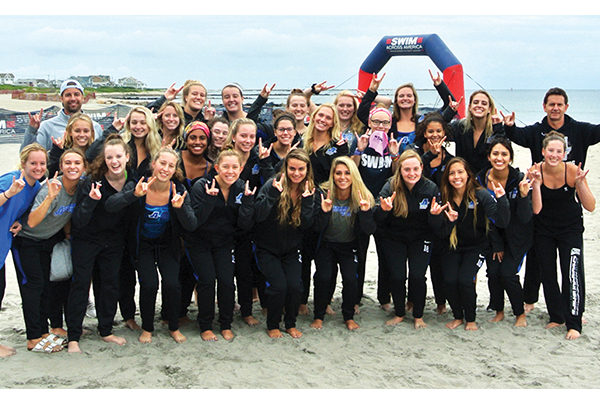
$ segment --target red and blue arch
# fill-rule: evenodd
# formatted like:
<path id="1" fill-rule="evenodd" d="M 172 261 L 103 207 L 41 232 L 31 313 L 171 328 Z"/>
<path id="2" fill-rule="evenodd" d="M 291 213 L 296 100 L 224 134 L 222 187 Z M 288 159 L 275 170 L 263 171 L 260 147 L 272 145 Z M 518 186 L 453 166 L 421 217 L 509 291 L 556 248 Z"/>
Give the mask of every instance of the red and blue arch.
<path id="1" fill-rule="evenodd" d="M 360 68 L 359 74 L 358 89 L 362 91 L 367 91 L 374 73 L 378 73 L 390 59 L 395 56 L 427 55 L 443 73 L 444 81 L 456 99 L 464 98 L 464 77 L 462 65 L 437 34 L 422 35 L 384 36 L 364 61 Z M 465 101 L 463 99 L 457 112 L 462 119 L 465 113 Z"/>

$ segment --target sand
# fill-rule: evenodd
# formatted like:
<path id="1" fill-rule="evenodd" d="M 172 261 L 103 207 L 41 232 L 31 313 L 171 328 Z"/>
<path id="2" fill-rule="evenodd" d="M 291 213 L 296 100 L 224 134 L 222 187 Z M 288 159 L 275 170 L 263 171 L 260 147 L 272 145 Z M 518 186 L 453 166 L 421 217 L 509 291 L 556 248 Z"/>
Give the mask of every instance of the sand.
<path id="1" fill-rule="evenodd" d="M 26 350 L 26 338 L 20 298 L 11 256 L 7 257 L 7 290 L 0 315 L 0 343 L 17 348 L 16 356 L 0 360 L 0 388 L 328 388 L 598 388 L 600 373 L 600 246 L 598 228 L 600 221 L 593 213 L 585 212 L 586 318 L 582 336 L 576 341 L 564 340 L 565 328 L 543 329 L 548 320 L 542 293 L 536 307 L 528 316 L 528 328 L 515 328 L 508 299 L 505 304 L 506 320 L 495 324 L 487 321 L 494 315 L 485 310 L 489 297 L 484 266 L 478 276 L 478 331 L 468 332 L 461 328 L 451 331 L 443 325 L 451 319 L 451 314 L 436 315 L 430 282 L 424 317 L 429 327 L 415 331 L 411 314 L 395 328 L 383 325 L 391 315 L 380 309 L 376 300 L 376 256 L 372 242 L 369 253 L 363 305 L 355 319 L 361 329 L 350 333 L 344 326 L 341 314 L 341 282 L 337 287 L 333 307 L 338 314 L 326 317 L 323 330 L 317 331 L 309 327 L 313 316 L 299 316 L 297 326 L 305 335 L 299 340 L 288 336 L 274 341 L 266 336 L 265 318 L 255 302 L 254 313 L 261 323 L 256 327 L 249 327 L 235 314 L 233 327 L 236 337 L 231 341 L 203 342 L 194 323 L 182 326 L 181 331 L 189 340 L 179 345 L 171 339 L 165 326 L 157 323 L 152 345 L 137 343 L 137 334 L 125 328 L 118 313 L 114 333 L 128 339 L 123 347 L 102 342 L 95 330 L 96 320 L 87 318 L 83 324 L 94 332 L 83 337 L 81 342 L 82 354 L 69 354 L 65 351 L 52 355 L 31 353 Z M 588 152 L 589 182 L 593 192 L 600 198 L 600 149 L 597 145 Z M 18 144 L 0 145 L 0 174 L 13 170 L 17 162 Z M 526 167 L 529 161 L 529 151 L 517 147 L 516 166 Z M 0 98 L 0 107 L 16 109 L 11 99 Z M 33 104 L 24 110 L 35 110 L 40 104 Z M 196 311 L 193 306 L 190 317 L 195 318 Z M 312 289 L 308 307 L 312 309 Z"/>

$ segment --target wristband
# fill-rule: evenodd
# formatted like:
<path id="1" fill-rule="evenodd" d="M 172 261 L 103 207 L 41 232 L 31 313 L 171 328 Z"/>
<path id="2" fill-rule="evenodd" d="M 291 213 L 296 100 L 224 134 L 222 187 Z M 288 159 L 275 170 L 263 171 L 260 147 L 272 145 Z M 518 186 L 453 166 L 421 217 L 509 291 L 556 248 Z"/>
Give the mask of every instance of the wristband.
<path id="1" fill-rule="evenodd" d="M 316 94 L 314 95 L 318 95 L 320 93 L 315 90 L 316 83 L 313 83 L 311 86 L 311 93 Z"/>
<path id="2" fill-rule="evenodd" d="M 6 195 L 6 192 L 3 192 L 4 197 L 8 200 L 11 198 Z"/>

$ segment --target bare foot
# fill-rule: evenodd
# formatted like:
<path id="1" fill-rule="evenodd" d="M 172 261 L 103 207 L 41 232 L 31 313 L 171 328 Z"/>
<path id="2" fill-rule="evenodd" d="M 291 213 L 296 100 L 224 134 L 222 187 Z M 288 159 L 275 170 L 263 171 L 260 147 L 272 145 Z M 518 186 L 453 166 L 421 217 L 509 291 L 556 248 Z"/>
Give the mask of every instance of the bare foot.
<path id="1" fill-rule="evenodd" d="M 496 311 L 496 315 L 491 319 L 488 321 L 495 323 L 503 320 L 505 316 L 504 312 L 502 311 Z"/>
<path id="2" fill-rule="evenodd" d="M 125 321 L 125 326 L 129 329 L 133 331 L 137 331 L 141 330 L 141 327 L 136 323 L 135 319 L 129 319 Z M 163 321 L 163 323 L 166 323 L 166 321 Z"/>
<path id="3" fill-rule="evenodd" d="M 299 307 L 298 314 L 301 315 L 307 315 L 309 314 L 309 310 L 306 304 L 301 304 Z"/>
<path id="4" fill-rule="evenodd" d="M 334 315 L 337 313 L 332 309 L 331 305 L 327 305 L 326 312 L 327 315 Z"/>
<path id="5" fill-rule="evenodd" d="M 126 339 L 122 337 L 117 336 L 113 334 L 101 338 L 105 342 L 110 343 L 114 343 L 121 346 L 125 344 L 126 343 Z"/>
<path id="6" fill-rule="evenodd" d="M 465 326 L 465 330 L 472 331 L 478 330 L 478 326 L 477 326 L 476 322 L 472 321 L 474 322 L 467 322 Z"/>
<path id="7" fill-rule="evenodd" d="M 8 346 L 2 345 L 0 345 L 0 358 L 3 358 L 11 356 L 16 354 L 16 350 L 13 348 Z"/>
<path id="8" fill-rule="evenodd" d="M 138 339 L 139 342 L 142 343 L 151 343 L 152 341 L 152 332 L 150 332 L 143 330 Z"/>
<path id="9" fill-rule="evenodd" d="M 50 333 L 57 335 L 57 336 L 66 337 L 68 334 L 66 330 L 62 328 L 52 328 L 50 331 Z"/>
<path id="10" fill-rule="evenodd" d="M 545 327 L 545 329 L 549 329 L 559 327 L 564 325 L 565 324 L 561 324 L 554 322 L 549 322 Z"/>
<path id="11" fill-rule="evenodd" d="M 243 319 L 246 324 L 250 326 L 255 326 L 259 324 L 259 321 L 251 315 L 249 316 L 243 318 Z"/>
<path id="12" fill-rule="evenodd" d="M 517 327 L 526 327 L 527 325 L 526 314 L 524 313 L 516 317 L 516 320 L 514 326 Z"/>
<path id="13" fill-rule="evenodd" d="M 359 329 L 359 325 L 353 320 L 351 319 L 345 321 L 345 326 L 346 324 L 347 329 L 351 331 Z"/>
<path id="14" fill-rule="evenodd" d="M 283 336 L 280 330 L 278 329 L 273 329 L 267 331 L 269 337 L 272 338 L 282 338 Z"/>
<path id="15" fill-rule="evenodd" d="M 409 301 L 407 301 L 405 305 L 405 308 L 407 312 L 411 312 L 413 308 L 413 303 Z"/>
<path id="16" fill-rule="evenodd" d="M 438 304 L 436 308 L 436 313 L 439 315 L 441 315 L 447 312 L 447 309 L 445 304 Z"/>
<path id="17" fill-rule="evenodd" d="M 566 339 L 569 340 L 574 340 L 580 337 L 580 332 L 574 329 L 569 329 L 566 335 Z"/>
<path id="18" fill-rule="evenodd" d="M 415 329 L 418 329 L 427 327 L 427 325 L 424 321 L 423 318 L 415 318 L 414 321 L 414 325 Z"/>
<path id="19" fill-rule="evenodd" d="M 176 343 L 182 343 L 186 341 L 187 340 L 185 336 L 178 330 L 174 331 L 169 331 L 170 334 Z"/>
<path id="20" fill-rule="evenodd" d="M 394 316 L 393 318 L 385 322 L 385 325 L 390 326 L 394 326 L 402 322 L 403 321 L 403 317 Z"/>
<path id="21" fill-rule="evenodd" d="M 589 323 L 588 322 L 586 318 L 582 317 L 582 325 L 585 324 Z"/>
<path id="22" fill-rule="evenodd" d="M 536 305 L 532 304 L 525 303 L 524 305 L 524 309 L 525 313 L 528 313 L 532 311 L 535 307 L 535 306 Z"/>
<path id="23" fill-rule="evenodd" d="M 201 336 L 202 340 L 207 341 L 216 341 L 218 340 L 216 335 L 214 334 L 212 330 L 208 330 L 201 332 Z"/>
<path id="24" fill-rule="evenodd" d="M 28 350 L 32 350 L 43 338 L 44 337 L 39 337 L 41 338 L 35 339 L 27 340 L 27 348 Z"/>
<path id="25" fill-rule="evenodd" d="M 234 335 L 231 329 L 224 329 L 226 330 L 221 330 L 221 334 L 225 340 L 229 341 L 233 339 L 234 337 Z"/>
<path id="26" fill-rule="evenodd" d="M 323 325 L 323 320 L 319 319 L 314 319 L 314 320 L 310 325 L 311 328 L 318 329 L 322 329 Z"/>
<path id="27" fill-rule="evenodd" d="M 190 319 L 187 315 L 184 316 L 179 318 L 178 322 L 180 326 L 182 325 L 186 325 L 186 324 L 194 322 L 194 321 Z"/>
<path id="28" fill-rule="evenodd" d="M 292 336 L 294 338 L 299 338 L 303 335 L 302 334 L 298 329 L 294 328 L 290 328 L 285 330 L 287 331 L 286 332 Z"/>
<path id="29" fill-rule="evenodd" d="M 391 309 L 391 303 L 380 304 L 381 309 L 382 309 L 387 312 L 389 312 Z"/>
<path id="30" fill-rule="evenodd" d="M 356 314 L 360 314 L 360 309 L 359 304 L 355 304 L 354 307 L 354 313 Z"/>
<path id="31" fill-rule="evenodd" d="M 69 342 L 68 343 L 68 353 L 81 353 L 81 350 L 79 346 L 78 341 L 71 341 Z"/>
<path id="32" fill-rule="evenodd" d="M 450 329 L 454 329 L 463 324 L 464 322 L 463 320 L 459 319 L 455 319 L 445 324 L 446 327 Z"/>

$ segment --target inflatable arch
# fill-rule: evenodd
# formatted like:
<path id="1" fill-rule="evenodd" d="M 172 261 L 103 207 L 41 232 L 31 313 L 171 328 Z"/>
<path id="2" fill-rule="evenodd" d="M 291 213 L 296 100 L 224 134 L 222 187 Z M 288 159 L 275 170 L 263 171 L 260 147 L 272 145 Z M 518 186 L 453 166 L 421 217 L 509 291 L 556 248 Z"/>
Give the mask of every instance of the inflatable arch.
<path id="1" fill-rule="evenodd" d="M 430 34 L 426 35 L 384 36 L 361 65 L 359 73 L 358 89 L 362 91 L 368 90 L 372 77 L 372 73 L 378 73 L 389 60 L 394 56 L 421 55 L 427 55 L 443 73 L 443 79 L 446 84 L 456 99 L 464 98 L 464 81 L 462 65 L 437 34 Z M 465 105 L 466 99 L 462 100 L 458 112 L 459 116 L 463 118 L 465 114 Z"/>

